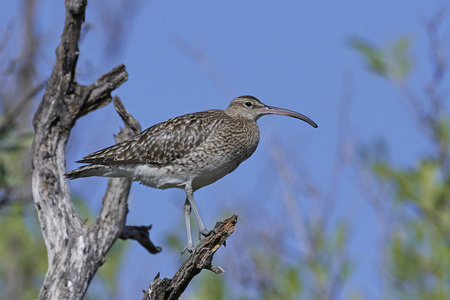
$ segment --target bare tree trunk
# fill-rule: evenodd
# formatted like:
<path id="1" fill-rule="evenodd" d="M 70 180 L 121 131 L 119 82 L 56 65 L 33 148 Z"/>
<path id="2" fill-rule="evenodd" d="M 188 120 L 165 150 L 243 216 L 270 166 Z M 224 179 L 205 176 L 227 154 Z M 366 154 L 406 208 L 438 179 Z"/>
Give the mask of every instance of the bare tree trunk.
<path id="1" fill-rule="evenodd" d="M 71 129 L 79 117 L 107 104 L 112 100 L 110 93 L 128 79 L 123 65 L 117 67 L 99 78 L 97 82 L 89 86 L 82 86 L 76 82 L 74 77 L 78 54 L 78 43 L 81 27 L 85 16 L 86 0 L 66 0 L 66 20 L 61 42 L 56 51 L 56 61 L 42 101 L 34 116 L 33 123 L 35 131 L 35 137 L 33 145 L 32 172 L 32 191 L 48 253 L 49 267 L 38 299 L 81 299 L 98 268 L 104 261 L 104 257 L 114 242 L 121 234 L 125 224 L 127 209 L 127 198 L 131 182 L 126 179 L 110 179 L 103 201 L 102 209 L 93 225 L 86 226 L 75 211 L 64 174 L 65 170 L 65 148 Z M 128 130 L 128 134 L 122 133 L 119 139 L 132 136 Z M 135 133 L 140 131 L 139 125 L 134 124 Z"/>

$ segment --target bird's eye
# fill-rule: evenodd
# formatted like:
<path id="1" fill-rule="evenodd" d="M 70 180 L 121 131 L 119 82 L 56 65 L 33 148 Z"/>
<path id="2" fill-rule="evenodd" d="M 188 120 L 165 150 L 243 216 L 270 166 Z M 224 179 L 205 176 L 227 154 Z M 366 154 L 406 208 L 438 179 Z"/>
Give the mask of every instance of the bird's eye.
<path id="1" fill-rule="evenodd" d="M 249 101 L 247 101 L 247 103 L 246 101 L 244 105 L 247 107 L 251 107 L 252 105 L 253 104 Z"/>

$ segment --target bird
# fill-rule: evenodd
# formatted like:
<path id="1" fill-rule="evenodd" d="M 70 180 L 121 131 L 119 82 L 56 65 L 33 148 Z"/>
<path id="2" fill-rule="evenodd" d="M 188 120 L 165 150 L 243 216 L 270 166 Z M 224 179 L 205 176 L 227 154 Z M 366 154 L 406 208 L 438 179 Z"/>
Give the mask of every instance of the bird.
<path id="1" fill-rule="evenodd" d="M 68 179 L 95 176 L 129 178 L 147 186 L 159 189 L 177 188 L 184 189 L 186 196 L 184 204 L 184 215 L 187 237 L 187 244 L 181 253 L 194 251 L 190 222 L 191 211 L 193 211 L 199 230 L 199 240 L 202 236 L 208 236 L 211 232 L 204 224 L 200 216 L 193 194 L 199 189 L 213 183 L 232 172 L 255 152 L 260 140 L 260 132 L 256 121 L 262 116 L 271 114 L 288 116 L 302 120 L 314 127 L 318 127 L 316 123 L 304 115 L 291 110 L 265 105 L 254 96 L 244 95 L 233 99 L 225 110 L 214 109 L 182 115 L 157 124 L 143 131 L 134 137 L 86 156 L 77 162 L 87 164 L 65 174 Z"/>

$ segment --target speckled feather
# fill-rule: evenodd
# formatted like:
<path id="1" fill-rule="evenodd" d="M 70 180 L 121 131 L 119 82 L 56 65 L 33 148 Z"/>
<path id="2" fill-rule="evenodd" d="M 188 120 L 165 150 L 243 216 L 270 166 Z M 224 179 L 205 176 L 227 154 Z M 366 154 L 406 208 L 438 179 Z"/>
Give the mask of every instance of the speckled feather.
<path id="1" fill-rule="evenodd" d="M 222 128 L 224 123 L 229 123 L 226 119 L 230 117 L 220 110 L 209 110 L 196 113 L 192 113 L 177 117 L 155 125 L 147 129 L 135 137 L 126 141 L 98 151 L 91 154 L 78 161 L 80 163 L 103 164 L 169 164 L 175 160 L 181 158 L 213 136 L 216 132 Z"/>

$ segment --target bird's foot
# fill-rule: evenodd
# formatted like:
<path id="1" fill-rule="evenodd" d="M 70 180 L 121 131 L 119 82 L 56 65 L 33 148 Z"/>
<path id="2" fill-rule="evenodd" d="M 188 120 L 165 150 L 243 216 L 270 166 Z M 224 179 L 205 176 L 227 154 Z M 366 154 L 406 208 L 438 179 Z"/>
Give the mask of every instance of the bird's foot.
<path id="1" fill-rule="evenodd" d="M 201 240 L 203 235 L 204 237 L 205 235 L 205 237 L 210 235 L 213 231 L 214 230 L 207 230 L 205 227 L 204 229 L 199 231 L 199 240 Z"/>
<path id="2" fill-rule="evenodd" d="M 192 243 L 188 243 L 181 252 L 181 254 L 185 254 L 183 253 L 187 250 L 189 253 L 193 253 L 194 249 L 194 247 Z"/>

